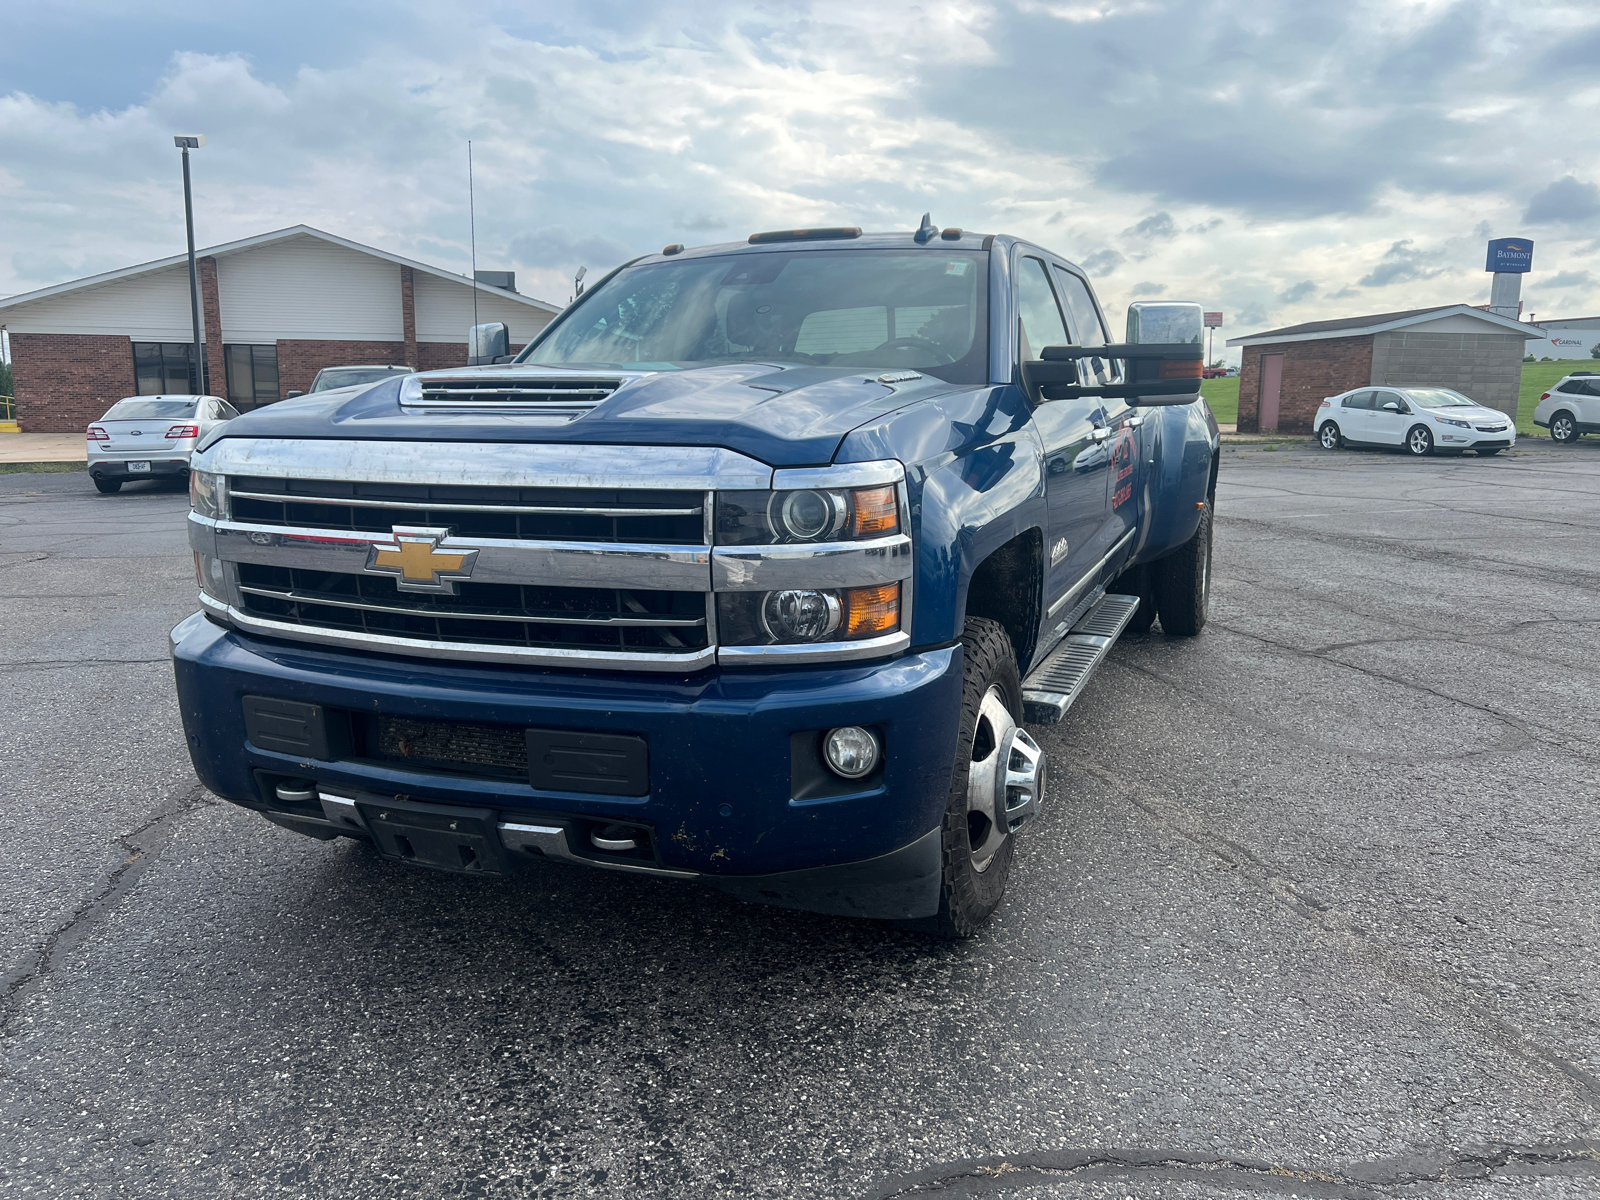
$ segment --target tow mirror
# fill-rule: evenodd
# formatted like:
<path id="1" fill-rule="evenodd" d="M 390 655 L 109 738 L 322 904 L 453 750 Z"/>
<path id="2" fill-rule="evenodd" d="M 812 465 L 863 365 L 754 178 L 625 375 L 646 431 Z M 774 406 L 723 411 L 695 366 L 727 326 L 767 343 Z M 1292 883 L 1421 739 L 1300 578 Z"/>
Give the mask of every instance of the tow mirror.
<path id="1" fill-rule="evenodd" d="M 501 321 L 472 326 L 468 336 L 468 366 L 505 361 L 510 356 L 508 327 Z"/>
<path id="2" fill-rule="evenodd" d="M 1203 363 L 1203 314 L 1199 304 L 1164 302 L 1135 302 L 1129 306 L 1126 343 L 1097 346 L 1056 346 L 1042 348 L 1039 360 L 1022 363 L 1023 381 L 1035 401 L 1081 397 L 1121 397 L 1134 406 L 1183 405 L 1199 400 Z M 1076 360 L 1087 358 L 1112 358 L 1124 360 L 1124 381 L 1102 386 L 1080 386 Z"/>
<path id="3" fill-rule="evenodd" d="M 293 389 L 287 392 L 285 396 L 286 399 L 296 398 L 305 394 L 303 390 Z"/>

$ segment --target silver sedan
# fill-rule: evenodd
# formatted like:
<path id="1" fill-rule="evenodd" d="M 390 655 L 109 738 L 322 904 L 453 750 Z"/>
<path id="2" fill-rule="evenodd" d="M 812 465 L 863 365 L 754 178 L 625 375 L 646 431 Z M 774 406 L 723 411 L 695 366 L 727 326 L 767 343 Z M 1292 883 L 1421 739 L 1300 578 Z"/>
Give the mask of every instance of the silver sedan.
<path id="1" fill-rule="evenodd" d="M 103 493 L 116 493 L 124 482 L 156 478 L 187 480 L 190 456 L 197 442 L 214 426 L 236 417 L 239 412 L 220 397 L 195 395 L 132 396 L 118 401 L 104 416 L 88 427 L 86 434 L 89 472 L 96 488 Z"/>

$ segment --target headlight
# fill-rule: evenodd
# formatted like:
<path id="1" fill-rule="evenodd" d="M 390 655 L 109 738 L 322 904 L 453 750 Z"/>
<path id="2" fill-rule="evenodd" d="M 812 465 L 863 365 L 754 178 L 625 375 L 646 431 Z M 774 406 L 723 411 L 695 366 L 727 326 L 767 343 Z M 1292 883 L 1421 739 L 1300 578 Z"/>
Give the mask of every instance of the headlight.
<path id="1" fill-rule="evenodd" d="M 1458 427 L 1465 429 L 1471 427 L 1469 422 L 1436 416 L 1434 419 L 1439 423 Z"/>
<path id="2" fill-rule="evenodd" d="M 809 643 L 862 640 L 896 632 L 900 626 L 900 583 L 844 589 L 788 589 L 764 593 L 759 591 L 722 593 L 717 596 L 719 640 L 728 646 L 800 645 Z"/>
<path id="3" fill-rule="evenodd" d="M 887 536 L 900 532 L 897 488 L 891 485 L 853 489 L 811 489 L 784 491 L 734 491 L 718 493 L 716 500 L 715 539 L 718 545 L 767 545 L 854 540 Z"/>
<path id="4" fill-rule="evenodd" d="M 193 511 L 201 516 L 217 519 L 225 516 L 225 477 L 211 472 L 191 470 L 189 480 L 190 500 Z"/>

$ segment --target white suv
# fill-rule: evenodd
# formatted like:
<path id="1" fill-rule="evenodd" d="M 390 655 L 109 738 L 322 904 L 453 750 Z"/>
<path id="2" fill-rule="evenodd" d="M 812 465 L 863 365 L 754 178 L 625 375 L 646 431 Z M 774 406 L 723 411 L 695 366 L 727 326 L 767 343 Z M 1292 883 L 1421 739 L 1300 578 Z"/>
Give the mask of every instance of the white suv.
<path id="1" fill-rule="evenodd" d="M 1368 386 L 1323 399 L 1315 418 L 1315 434 L 1322 447 L 1332 450 L 1348 444 L 1400 447 L 1413 456 L 1474 450 L 1478 455 L 1492 455 L 1515 445 L 1516 430 L 1505 413 L 1482 406 L 1453 389 L 1431 386 Z"/>
<path id="2" fill-rule="evenodd" d="M 1544 393 L 1534 411 L 1533 420 L 1536 425 L 1548 428 L 1553 441 L 1564 443 L 1574 442 L 1585 433 L 1600 433 L 1600 372 L 1575 372 L 1560 381 L 1551 391 Z"/>

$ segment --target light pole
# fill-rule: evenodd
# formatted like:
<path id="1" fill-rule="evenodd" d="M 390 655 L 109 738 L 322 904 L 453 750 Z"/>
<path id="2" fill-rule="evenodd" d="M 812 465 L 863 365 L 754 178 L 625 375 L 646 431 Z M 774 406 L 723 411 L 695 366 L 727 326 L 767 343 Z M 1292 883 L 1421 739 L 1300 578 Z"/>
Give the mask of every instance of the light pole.
<path id="1" fill-rule="evenodd" d="M 193 376 L 198 393 L 208 392 L 204 360 L 192 206 L 189 149 L 203 147 L 206 143 L 205 135 L 178 135 L 174 137 L 174 145 L 181 149 L 191 302 L 193 344 L 192 349 Z"/>

